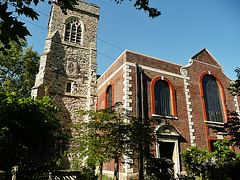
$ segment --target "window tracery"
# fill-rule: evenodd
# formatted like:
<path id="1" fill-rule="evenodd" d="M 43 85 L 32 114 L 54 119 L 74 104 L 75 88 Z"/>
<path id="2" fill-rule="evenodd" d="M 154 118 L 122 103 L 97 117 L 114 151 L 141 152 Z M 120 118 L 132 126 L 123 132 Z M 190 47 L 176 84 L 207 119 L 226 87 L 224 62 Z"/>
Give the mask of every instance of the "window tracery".
<path id="1" fill-rule="evenodd" d="M 81 23 L 80 23 L 79 19 L 72 19 L 68 21 L 66 25 L 65 31 L 65 35 L 64 40 L 66 41 L 80 44 L 81 43 L 82 31 Z"/>

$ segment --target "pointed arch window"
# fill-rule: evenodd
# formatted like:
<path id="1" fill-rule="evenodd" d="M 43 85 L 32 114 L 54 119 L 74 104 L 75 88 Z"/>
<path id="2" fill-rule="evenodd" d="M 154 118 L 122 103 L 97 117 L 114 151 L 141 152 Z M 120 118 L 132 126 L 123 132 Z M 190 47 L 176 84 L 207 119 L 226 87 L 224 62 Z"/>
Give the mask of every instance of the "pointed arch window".
<path id="1" fill-rule="evenodd" d="M 158 115 L 162 115 L 169 116 L 171 114 L 170 107 L 170 93 L 169 86 L 166 81 L 160 80 L 158 80 L 154 85 L 155 104 L 155 114 Z"/>
<path id="2" fill-rule="evenodd" d="M 207 74 L 202 77 L 202 87 L 204 100 L 205 106 L 206 115 L 207 121 L 218 122 L 223 122 L 222 106 L 220 97 L 220 93 L 219 89 L 218 84 L 215 77 L 211 75 Z"/>
<path id="3" fill-rule="evenodd" d="M 65 35 L 64 40 L 66 41 L 80 44 L 81 42 L 82 31 L 81 24 L 79 20 L 80 19 L 71 19 L 67 21 L 65 29 Z"/>
<path id="4" fill-rule="evenodd" d="M 109 85 L 106 91 L 106 108 L 111 108 L 112 106 L 112 101 L 113 103 L 112 98 L 112 85 Z"/>

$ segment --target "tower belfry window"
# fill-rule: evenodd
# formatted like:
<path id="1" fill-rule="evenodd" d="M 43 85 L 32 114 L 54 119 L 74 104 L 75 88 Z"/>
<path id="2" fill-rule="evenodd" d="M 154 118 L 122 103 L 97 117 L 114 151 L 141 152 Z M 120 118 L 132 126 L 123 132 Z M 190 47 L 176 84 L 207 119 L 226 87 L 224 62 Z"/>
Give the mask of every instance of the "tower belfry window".
<path id="1" fill-rule="evenodd" d="M 65 36 L 64 40 L 70 42 L 77 43 L 81 43 L 81 35 L 82 33 L 81 24 L 78 19 L 73 19 L 67 22 L 65 32 Z"/>

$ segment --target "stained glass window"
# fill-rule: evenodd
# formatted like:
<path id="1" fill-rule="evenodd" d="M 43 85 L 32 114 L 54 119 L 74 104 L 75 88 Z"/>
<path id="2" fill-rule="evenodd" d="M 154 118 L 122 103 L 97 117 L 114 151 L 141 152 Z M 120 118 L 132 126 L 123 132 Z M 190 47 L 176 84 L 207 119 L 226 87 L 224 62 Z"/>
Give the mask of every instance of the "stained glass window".
<path id="1" fill-rule="evenodd" d="M 202 79 L 202 85 L 204 98 L 205 104 L 206 113 L 207 117 L 207 121 L 219 122 L 223 122 L 223 119 L 221 106 L 220 95 L 218 85 L 215 77 L 207 74 L 208 75 L 204 75 Z"/>
<path id="2" fill-rule="evenodd" d="M 171 112 L 170 111 L 170 93 L 169 86 L 167 82 L 162 80 L 158 80 L 154 85 L 155 104 L 155 114 L 160 115 L 165 115 L 169 116 Z"/>

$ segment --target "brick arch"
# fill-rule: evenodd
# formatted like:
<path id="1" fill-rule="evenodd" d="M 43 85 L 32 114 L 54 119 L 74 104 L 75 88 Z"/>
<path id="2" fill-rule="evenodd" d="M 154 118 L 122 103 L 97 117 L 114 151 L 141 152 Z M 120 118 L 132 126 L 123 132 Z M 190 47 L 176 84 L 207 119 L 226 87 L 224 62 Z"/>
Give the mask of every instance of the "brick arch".
<path id="1" fill-rule="evenodd" d="M 205 104 L 204 96 L 203 92 L 202 81 L 203 76 L 207 74 L 210 75 L 212 75 L 216 79 L 220 92 L 220 96 L 223 108 L 224 118 L 226 123 L 227 118 L 227 114 L 226 101 L 226 97 L 225 95 L 223 86 L 219 78 L 214 74 L 208 71 L 203 72 L 200 76 L 199 82 L 200 84 L 200 91 L 202 99 L 202 104 L 204 115 L 203 113 L 204 117 L 204 120 L 207 121 L 206 109 Z"/>
<path id="2" fill-rule="evenodd" d="M 173 85 L 166 77 L 160 76 L 158 76 L 154 78 L 151 83 L 151 92 L 152 104 L 151 102 L 152 106 L 152 114 L 155 114 L 156 110 L 155 109 L 155 98 L 154 87 L 155 83 L 159 80 L 163 80 L 164 81 L 168 84 L 170 92 L 171 114 L 175 117 L 177 117 L 176 100 L 176 93 Z"/>
<path id="3" fill-rule="evenodd" d="M 215 74 L 210 72 L 211 71 L 207 71 L 203 72 L 200 76 L 199 82 L 200 84 L 200 91 L 201 95 L 202 103 L 203 110 L 204 120 L 207 121 L 207 117 L 205 103 L 204 97 L 202 84 L 202 80 L 203 76 L 207 74 L 211 75 L 216 78 L 217 83 L 220 91 L 220 96 L 222 103 L 222 107 L 224 108 L 222 108 L 224 115 L 225 122 L 226 122 L 228 117 L 227 114 L 227 109 L 225 104 L 226 100 L 226 99 L 223 86 L 220 80 Z M 210 152 L 211 150 L 211 145 L 210 141 L 213 140 L 219 140 L 215 137 L 210 137 L 209 132 L 208 124 L 206 122 L 205 125 L 207 136 L 208 148 Z"/>
<path id="4" fill-rule="evenodd" d="M 107 107 L 107 90 L 109 86 L 112 86 L 112 106 L 114 106 L 114 84 L 112 82 L 108 82 L 108 83 L 105 89 L 104 98 L 104 106 L 105 110 Z"/>

